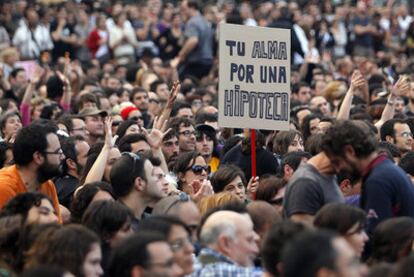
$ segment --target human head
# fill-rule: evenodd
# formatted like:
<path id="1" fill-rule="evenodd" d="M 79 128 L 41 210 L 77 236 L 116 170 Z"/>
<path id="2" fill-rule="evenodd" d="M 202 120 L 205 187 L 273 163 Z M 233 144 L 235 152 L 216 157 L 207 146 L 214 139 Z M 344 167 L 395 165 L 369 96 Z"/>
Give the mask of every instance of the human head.
<path id="1" fill-rule="evenodd" d="M 136 275 L 144 275 L 146 273 L 163 274 L 174 277 L 178 276 L 182 273 L 179 267 L 174 261 L 173 254 L 170 247 L 164 238 L 164 236 L 156 232 L 150 231 L 152 232 L 138 232 L 122 241 L 114 250 L 112 259 L 110 263 L 108 272 L 111 276 L 124 277 L 128 277 Z"/>
<path id="2" fill-rule="evenodd" d="M 282 255 L 285 246 L 294 238 L 299 234 L 305 230 L 306 230 L 305 225 L 295 222 L 288 220 L 284 220 L 275 223 L 272 225 L 265 238 L 261 248 L 262 260 L 263 267 L 265 271 L 271 274 L 272 276 L 277 277 L 282 275 L 281 269 Z"/>
<path id="3" fill-rule="evenodd" d="M 322 146 L 322 150 L 326 153 L 330 160 L 333 167 L 337 173 L 344 171 L 350 173 L 356 178 L 361 175 L 361 173 L 364 169 L 359 166 L 360 160 L 366 158 L 375 152 L 378 144 L 374 134 L 364 122 L 360 121 L 338 121 L 330 128 L 327 131 L 323 138 Z"/>
<path id="4" fill-rule="evenodd" d="M 180 152 L 184 152 L 193 151 L 196 149 L 196 139 L 195 134 L 196 134 L 195 130 L 194 125 L 191 120 L 190 120 L 186 118 L 174 118 L 169 122 L 168 127 L 172 129 L 177 135 L 178 133 L 178 139 Z"/>
<path id="5" fill-rule="evenodd" d="M 320 113 L 324 116 L 330 116 L 331 114 L 330 105 L 325 98 L 326 97 L 320 96 L 314 96 L 310 101 L 310 108 L 315 111 Z"/>
<path id="6" fill-rule="evenodd" d="M 103 271 L 100 263 L 102 258 L 101 250 L 98 236 L 84 226 L 74 224 L 65 226 L 54 231 L 52 234 L 44 233 L 37 238 L 28 252 L 27 264 L 29 269 L 41 265 L 52 265 L 59 266 L 71 272 L 76 276 L 87 277 L 103 276 Z M 46 244 L 42 236 L 50 235 L 49 236 Z"/>
<path id="7" fill-rule="evenodd" d="M 315 216 L 314 222 L 314 226 L 334 231 L 344 237 L 354 250 L 357 255 L 361 256 L 365 245 L 368 240 L 368 237 L 364 229 L 365 227 L 367 215 L 363 210 L 343 203 L 330 203 L 320 209 Z"/>
<path id="8" fill-rule="evenodd" d="M 285 180 L 274 175 L 269 175 L 263 176 L 259 179 L 258 187 L 256 193 L 256 200 L 260 200 L 265 201 L 272 205 L 277 210 L 279 214 L 282 214 L 284 193 L 285 193 L 285 188 L 287 183 Z"/>
<path id="9" fill-rule="evenodd" d="M 71 223 L 80 223 L 84 213 L 91 203 L 101 200 L 114 200 L 113 192 L 112 188 L 110 184 L 105 182 L 93 182 L 81 188 L 75 195 L 70 208 L 71 214 Z"/>
<path id="10" fill-rule="evenodd" d="M 202 154 L 206 159 L 210 159 L 212 157 L 214 149 L 217 144 L 216 133 L 215 129 L 209 125 L 203 124 L 201 124 L 196 126 L 196 150 Z"/>
<path id="11" fill-rule="evenodd" d="M 18 194 L 7 203 L 0 211 L 0 217 L 16 215 L 21 215 L 24 221 L 29 224 L 35 224 L 33 223 L 43 224 L 57 222 L 58 219 L 55 210 L 51 201 L 48 197 L 40 193 L 36 192 L 28 192 L 26 193 Z"/>
<path id="12" fill-rule="evenodd" d="M 133 89 L 130 96 L 130 101 L 141 111 L 147 111 L 148 109 L 149 101 L 148 103 L 149 98 L 148 97 L 148 93 L 145 89 L 138 87 L 137 87 Z"/>
<path id="13" fill-rule="evenodd" d="M 162 215 L 157 216 L 153 216 L 145 219 L 141 221 L 138 227 L 138 231 L 151 231 L 155 230 L 164 236 L 164 238 L 169 244 L 174 255 L 174 260 L 182 270 L 184 275 L 191 274 L 194 270 L 192 256 L 194 249 L 191 242 L 191 236 L 190 231 L 186 225 L 186 224 L 176 217 L 172 216 Z"/>
<path id="14" fill-rule="evenodd" d="M 259 252 L 257 245 L 258 236 L 254 230 L 252 220 L 248 214 L 241 214 L 231 211 L 217 211 L 209 216 L 202 227 L 201 226 L 200 239 L 202 244 L 211 248 L 225 256 L 227 256 L 240 266 L 248 267 L 253 265 L 253 261 Z"/>
<path id="15" fill-rule="evenodd" d="M 239 197 L 241 201 L 246 201 L 246 186 L 247 184 L 245 176 L 242 170 L 237 166 L 233 164 L 227 164 L 221 166 L 213 175 L 211 179 L 211 183 L 216 194 L 217 193 L 223 191 L 229 192 L 234 194 Z"/>
<path id="16" fill-rule="evenodd" d="M 140 129 L 136 121 L 135 120 L 127 119 L 120 124 L 117 130 L 118 140 L 123 138 L 126 135 L 132 134 L 136 134 L 141 133 Z"/>
<path id="17" fill-rule="evenodd" d="M 187 118 L 188 119 L 192 121 L 193 121 L 193 115 L 192 108 L 190 104 L 186 102 L 182 102 L 178 101 L 179 102 L 175 102 L 171 112 L 171 117 Z"/>
<path id="18" fill-rule="evenodd" d="M 402 153 L 405 153 L 412 150 L 413 136 L 411 132 L 410 128 L 406 121 L 401 119 L 390 119 L 381 126 L 380 131 L 381 140 L 389 142 L 397 146 Z"/>
<path id="19" fill-rule="evenodd" d="M 61 146 L 64 154 L 65 158 L 62 165 L 63 175 L 70 174 L 75 177 L 80 178 L 81 175 L 86 164 L 87 154 L 90 148 L 88 144 L 81 135 L 74 137 L 68 137 L 70 138 L 62 137 L 60 139 Z"/>
<path id="20" fill-rule="evenodd" d="M 304 117 L 302 124 L 302 132 L 304 141 L 306 142 L 309 137 L 318 133 L 320 133 L 319 126 L 320 121 L 321 117 L 320 115 L 311 113 L 311 114 L 308 115 Z"/>
<path id="21" fill-rule="evenodd" d="M 104 119 L 107 115 L 106 111 L 101 111 L 96 108 L 84 108 L 81 112 L 80 110 L 79 116 L 84 119 L 85 125 L 90 137 L 97 138 L 103 137 L 104 133 Z"/>
<path id="22" fill-rule="evenodd" d="M 56 134 L 57 127 L 49 123 L 33 123 L 21 129 L 19 133 L 17 134 L 13 149 L 13 153 L 15 164 L 19 166 L 26 166 L 30 164 L 35 165 L 36 171 L 36 177 L 39 184 L 59 175 L 62 173 L 62 162 L 65 157 L 62 151 L 58 137 Z"/>
<path id="23" fill-rule="evenodd" d="M 154 175 L 154 166 L 152 162 L 144 156 L 128 152 L 125 152 L 120 159 L 116 161 L 111 170 L 110 174 L 110 178 L 114 193 L 117 198 L 123 199 L 130 196 L 132 194 L 134 194 L 147 204 L 158 200 L 165 196 L 165 195 L 160 182 Z M 157 162 L 154 158 L 153 163 Z"/>
<path id="24" fill-rule="evenodd" d="M 169 167 L 175 162 L 179 154 L 179 149 L 178 134 L 172 130 L 166 134 L 163 138 L 162 144 L 161 148 L 166 160 Z"/>
<path id="25" fill-rule="evenodd" d="M 414 176 L 414 152 L 412 151 L 411 151 L 407 153 L 401 158 L 399 165 L 412 179 Z"/>
<path id="26" fill-rule="evenodd" d="M 5 141 L 1 142 L 0 143 L 0 168 L 1 168 L 12 165 L 14 162 L 12 148 L 13 150 L 13 146 L 11 143 L 3 142 Z"/>
<path id="27" fill-rule="evenodd" d="M 161 101 L 167 101 L 169 97 L 169 91 L 168 86 L 165 82 L 160 80 L 155 80 L 157 81 L 152 82 L 150 86 L 150 91 L 156 93 Z"/>
<path id="28" fill-rule="evenodd" d="M 414 233 L 414 219 L 407 217 L 398 217 L 385 220 L 378 224 L 374 231 L 371 242 L 372 248 L 371 257 L 369 263 L 374 264 L 380 262 L 386 262 L 393 263 L 404 257 L 409 255 L 411 251 Z"/>
<path id="29" fill-rule="evenodd" d="M 19 114 L 16 112 L 7 112 L 1 117 L 0 122 L 0 126 L 2 137 L 7 140 L 8 140 L 15 137 L 17 133 L 22 127 L 21 119 Z"/>
<path id="30" fill-rule="evenodd" d="M 288 277 L 301 276 L 305 277 L 322 276 L 337 276 L 358 277 L 360 276 L 358 259 L 353 250 L 344 239 L 326 231 L 318 230 L 320 231 L 306 231 L 299 234 L 283 249 L 282 260 L 283 276 Z"/>
<path id="31" fill-rule="evenodd" d="M 119 244 L 123 239 L 132 234 L 131 222 L 133 215 L 127 207 L 117 202 L 113 201 L 99 200 L 89 205 L 82 217 L 82 225 L 83 225 L 96 233 L 100 238 L 103 244 L 107 244 L 112 248 Z"/>
<path id="32" fill-rule="evenodd" d="M 178 189 L 188 193 L 191 191 L 189 187 L 194 181 L 201 183 L 208 178 L 209 170 L 210 170 L 203 157 L 198 152 L 192 151 L 191 152 L 183 153 L 179 155 L 173 169 L 173 173 L 174 172 L 178 178 Z"/>
<path id="33" fill-rule="evenodd" d="M 281 170 L 281 176 L 282 176 L 284 180 L 288 181 L 293 174 L 302 162 L 305 162 L 313 156 L 309 153 L 307 152 L 297 151 L 293 151 L 295 152 L 290 152 L 285 155 L 282 159 L 280 168 Z"/>
<path id="34" fill-rule="evenodd" d="M 290 152 L 297 151 L 303 151 L 304 149 L 303 142 L 303 138 L 302 133 L 296 130 L 290 130 L 288 131 L 282 131 L 277 134 L 273 140 L 273 152 L 277 154 L 282 156 Z"/>
<path id="35" fill-rule="evenodd" d="M 203 216 L 207 214 L 211 211 L 217 208 L 228 204 L 235 203 L 243 203 L 238 196 L 232 193 L 228 192 L 219 192 L 212 195 L 209 195 L 201 199 L 197 204 L 198 207 L 200 211 L 200 214 Z"/>
<path id="36" fill-rule="evenodd" d="M 297 101 L 303 105 L 308 104 L 308 103 L 311 98 L 311 90 L 309 84 L 302 82 L 295 84 L 292 87 L 292 98 Z"/>
<path id="37" fill-rule="evenodd" d="M 143 152 L 151 150 L 151 146 L 149 144 L 145 135 L 143 134 L 130 134 L 122 137 L 117 143 L 120 151 L 123 152 L 143 153 Z"/>

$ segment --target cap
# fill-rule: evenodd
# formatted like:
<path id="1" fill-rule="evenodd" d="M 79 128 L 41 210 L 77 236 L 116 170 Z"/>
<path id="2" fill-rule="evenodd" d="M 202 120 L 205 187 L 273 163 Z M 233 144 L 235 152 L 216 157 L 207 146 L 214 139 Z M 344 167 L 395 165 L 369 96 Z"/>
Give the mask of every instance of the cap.
<path id="1" fill-rule="evenodd" d="M 105 117 L 109 114 L 106 111 L 100 110 L 96 108 L 83 108 L 79 113 L 79 117 L 85 118 L 83 117 L 90 116 L 99 115 L 103 117 Z"/>
<path id="2" fill-rule="evenodd" d="M 121 118 L 122 117 L 125 121 L 126 120 L 128 119 L 128 115 L 133 111 L 138 110 L 135 106 L 128 106 L 124 108 L 120 111 Z"/>
<path id="3" fill-rule="evenodd" d="M 203 133 L 211 137 L 215 137 L 216 135 L 216 130 L 211 126 L 207 124 L 199 124 L 195 126 L 196 131 Z"/>

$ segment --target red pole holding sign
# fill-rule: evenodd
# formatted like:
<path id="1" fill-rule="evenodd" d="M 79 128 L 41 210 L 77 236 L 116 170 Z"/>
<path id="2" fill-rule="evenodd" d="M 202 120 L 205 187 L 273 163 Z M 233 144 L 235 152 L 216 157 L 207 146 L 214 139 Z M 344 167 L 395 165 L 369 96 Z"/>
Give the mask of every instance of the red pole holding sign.
<path id="1" fill-rule="evenodd" d="M 252 177 L 256 177 L 257 174 L 255 173 L 257 172 L 256 167 L 256 130 L 252 129 L 251 130 L 250 140 L 251 146 L 251 173 Z M 255 192 L 252 196 L 253 200 L 257 199 L 256 198 L 256 194 Z"/>

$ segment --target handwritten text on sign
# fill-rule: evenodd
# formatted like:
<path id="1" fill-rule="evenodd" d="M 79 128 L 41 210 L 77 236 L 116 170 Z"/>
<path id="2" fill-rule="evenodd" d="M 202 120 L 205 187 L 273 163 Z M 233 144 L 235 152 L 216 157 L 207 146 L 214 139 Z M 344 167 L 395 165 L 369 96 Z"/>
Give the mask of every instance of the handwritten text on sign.
<path id="1" fill-rule="evenodd" d="M 220 27 L 220 57 L 219 116 L 220 126 L 229 127 L 252 128 L 279 130 L 288 128 L 289 120 L 290 74 L 290 30 L 260 28 L 223 24 Z"/>

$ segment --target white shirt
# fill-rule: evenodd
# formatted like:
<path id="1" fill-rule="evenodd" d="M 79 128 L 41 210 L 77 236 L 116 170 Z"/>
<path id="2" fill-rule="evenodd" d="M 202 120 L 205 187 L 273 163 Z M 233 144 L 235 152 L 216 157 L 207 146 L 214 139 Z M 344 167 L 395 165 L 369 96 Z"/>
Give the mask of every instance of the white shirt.
<path id="1" fill-rule="evenodd" d="M 34 59 L 39 57 L 41 51 L 47 50 L 51 50 L 53 47 L 53 43 L 50 35 L 50 31 L 46 27 L 42 25 L 38 24 L 33 32 L 33 38 L 32 33 L 26 24 L 22 24 L 16 31 L 12 41 L 12 44 L 18 48 L 21 54 L 23 59 Z M 33 39 L 34 36 L 35 42 Z"/>

